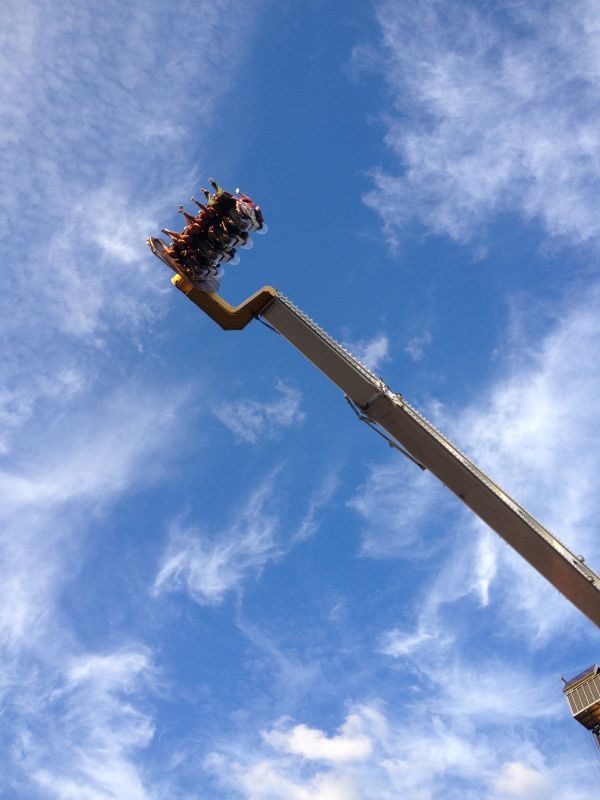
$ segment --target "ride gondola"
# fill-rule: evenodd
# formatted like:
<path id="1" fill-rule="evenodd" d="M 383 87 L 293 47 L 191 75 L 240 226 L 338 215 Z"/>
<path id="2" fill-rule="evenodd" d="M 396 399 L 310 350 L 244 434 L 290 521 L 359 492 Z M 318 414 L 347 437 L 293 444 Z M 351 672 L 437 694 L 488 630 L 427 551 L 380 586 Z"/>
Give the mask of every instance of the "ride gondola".
<path id="1" fill-rule="evenodd" d="M 192 197 L 199 210 L 195 216 L 188 213 L 182 205 L 179 209 L 187 223 L 181 233 L 163 227 L 162 231 L 171 239 L 170 245 L 155 237 L 150 237 L 147 241 L 153 252 L 174 271 L 193 283 L 199 289 L 209 292 L 218 292 L 222 272 L 222 263 L 238 263 L 237 248 L 247 248 L 251 246 L 250 234 L 267 232 L 261 209 L 250 197 L 237 191 L 234 195 L 226 191 L 211 178 L 210 183 L 215 192 L 201 189 L 207 202 L 203 203 Z"/>

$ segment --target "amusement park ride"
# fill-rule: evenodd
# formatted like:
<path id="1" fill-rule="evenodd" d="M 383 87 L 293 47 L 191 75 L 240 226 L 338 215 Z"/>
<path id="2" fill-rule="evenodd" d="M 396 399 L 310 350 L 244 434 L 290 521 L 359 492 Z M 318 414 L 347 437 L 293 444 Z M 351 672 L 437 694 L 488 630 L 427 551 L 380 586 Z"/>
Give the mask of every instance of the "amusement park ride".
<path id="1" fill-rule="evenodd" d="M 600 577 L 587 566 L 583 557 L 572 552 L 486 475 L 399 394 L 392 390 L 277 290 L 269 286 L 263 287 L 239 306 L 233 307 L 219 295 L 221 265 L 236 259 L 236 248 L 249 246 L 251 232 L 266 232 L 261 209 L 248 196 L 238 193 L 231 195 L 212 181 L 213 193 L 203 189 L 206 204 L 191 198 L 200 209 L 194 217 L 179 207 L 187 222 L 182 232 L 162 229 L 171 238 L 171 243 L 152 237 L 147 240 L 152 252 L 175 272 L 172 283 L 225 330 L 241 330 L 254 319 L 260 319 L 284 337 L 341 389 L 346 400 L 359 418 L 380 433 L 387 441 L 423 470 L 429 470 L 538 571 L 548 581 L 600 628 Z M 600 666 L 594 665 L 564 684 L 563 690 L 574 718 L 593 733 L 600 747 Z"/>

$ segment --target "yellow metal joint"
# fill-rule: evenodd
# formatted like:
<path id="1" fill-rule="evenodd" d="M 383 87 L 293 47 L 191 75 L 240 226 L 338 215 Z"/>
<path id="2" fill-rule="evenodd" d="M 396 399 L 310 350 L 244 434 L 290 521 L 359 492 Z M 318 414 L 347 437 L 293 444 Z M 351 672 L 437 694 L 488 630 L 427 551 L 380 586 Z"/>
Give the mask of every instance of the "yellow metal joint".
<path id="1" fill-rule="evenodd" d="M 265 286 L 239 305 L 235 307 L 231 305 L 218 294 L 200 290 L 191 282 L 180 274 L 176 274 L 171 280 L 172 284 L 184 294 L 218 324 L 222 328 L 226 330 L 241 330 L 267 307 L 278 294 L 272 286 Z"/>

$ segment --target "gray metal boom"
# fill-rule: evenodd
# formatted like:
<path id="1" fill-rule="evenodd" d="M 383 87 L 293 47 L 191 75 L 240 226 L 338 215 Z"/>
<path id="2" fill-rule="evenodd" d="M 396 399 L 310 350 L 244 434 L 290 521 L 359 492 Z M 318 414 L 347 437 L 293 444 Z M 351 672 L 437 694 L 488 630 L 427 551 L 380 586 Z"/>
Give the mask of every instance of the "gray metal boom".
<path id="1" fill-rule="evenodd" d="M 235 308 L 217 294 L 201 290 L 179 273 L 172 278 L 173 284 L 225 330 L 240 330 L 258 315 L 292 344 L 341 389 L 363 417 L 386 432 L 417 464 L 430 471 L 596 625 L 600 628 L 600 577 L 587 566 L 583 558 L 574 554 L 486 475 L 401 396 L 393 391 L 279 292 L 267 285 Z M 150 246 L 159 257 L 175 269 L 156 244 L 156 240 L 150 240 Z"/>
<path id="2" fill-rule="evenodd" d="M 585 564 L 583 559 L 572 552 L 508 495 L 462 453 L 400 395 L 390 390 L 386 384 L 358 361 L 280 293 L 273 291 L 274 296 L 260 312 L 260 316 L 293 345 L 339 387 L 368 418 L 378 425 L 410 453 L 417 462 L 430 471 L 594 623 L 600 628 L 600 577 Z"/>

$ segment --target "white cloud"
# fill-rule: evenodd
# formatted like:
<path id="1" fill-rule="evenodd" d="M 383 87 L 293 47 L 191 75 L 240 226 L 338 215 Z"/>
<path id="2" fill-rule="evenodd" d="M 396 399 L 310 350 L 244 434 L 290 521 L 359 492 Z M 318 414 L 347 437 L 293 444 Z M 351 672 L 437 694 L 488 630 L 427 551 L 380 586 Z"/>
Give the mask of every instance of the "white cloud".
<path id="1" fill-rule="evenodd" d="M 177 524 L 172 529 L 166 551 L 161 561 L 152 590 L 155 595 L 165 591 L 186 591 L 200 605 L 219 605 L 229 592 L 240 592 L 245 582 L 252 576 L 259 575 L 267 563 L 280 559 L 293 547 L 313 536 L 321 524 L 317 515 L 326 505 L 337 487 L 337 478 L 333 474 L 326 476 L 313 496 L 308 498 L 305 512 L 297 525 L 282 517 L 276 497 L 276 479 L 279 468 L 272 472 L 233 514 L 233 521 L 216 535 L 209 537 L 194 529 L 183 529 Z"/>
<path id="2" fill-rule="evenodd" d="M 153 738 L 153 717 L 139 698 L 155 691 L 150 653 L 139 644 L 87 654 L 79 639 L 102 635 L 69 608 L 70 591 L 88 603 L 90 587 L 78 579 L 88 552 L 90 525 L 133 488 L 151 483 L 165 466 L 177 433 L 172 424 L 186 387 L 171 384 L 166 391 L 156 388 L 156 377 L 139 377 L 150 360 L 131 361 L 151 323 L 165 312 L 169 290 L 167 271 L 152 257 L 144 241 L 206 175 L 201 148 L 251 37 L 259 12 L 253 7 L 232 8 L 223 0 L 184 3 L 175 14 L 165 4 L 151 2 L 128 8 L 113 0 L 99 6 L 78 0 L 59 5 L 7 1 L 0 33 L 0 236 L 5 267 L 0 276 L 0 334 L 7 343 L 0 367 L 0 471 L 0 696 L 3 700 L 0 739 L 2 790 L 12 797 L 42 797 L 63 800 L 147 800 L 158 795 L 138 760 Z"/>
<path id="3" fill-rule="evenodd" d="M 436 699 L 431 701 L 431 712 L 442 704 L 451 711 L 456 719 L 477 721 L 481 726 L 493 719 L 496 730 L 499 726 L 512 727 L 517 721 L 552 720 L 564 714 L 564 700 L 556 688 L 556 678 L 550 675 L 540 676 L 539 671 L 532 672 L 517 663 L 498 659 L 488 659 L 484 656 L 477 657 L 475 665 L 469 658 L 439 651 L 424 667 L 423 671 L 436 688 Z"/>
<path id="4" fill-rule="evenodd" d="M 550 236 L 562 236 L 573 242 L 596 238 L 600 232 L 598 213 L 600 145 L 598 30 L 600 13 L 594 0 L 575 0 L 569 3 L 505 3 L 500 9 L 462 0 L 451 5 L 425 0 L 409 4 L 383 0 L 376 6 L 382 42 L 370 51 L 358 50 L 356 56 L 381 70 L 389 86 L 393 109 L 385 116 L 385 142 L 399 165 L 396 173 L 381 168 L 373 173 L 375 187 L 365 201 L 381 214 L 388 237 L 393 244 L 414 219 L 432 231 L 464 242 L 482 233 L 482 228 L 500 213 L 515 213 L 540 223 Z"/>
<path id="5" fill-rule="evenodd" d="M 63 603 L 64 595 L 77 579 L 80 566 L 84 561 L 88 520 L 133 486 L 140 486 L 159 475 L 152 462 L 165 464 L 175 410 L 162 394 L 146 392 L 141 399 L 128 386 L 102 400 L 85 397 L 84 408 L 73 409 L 66 427 L 62 415 L 51 422 L 37 420 L 29 427 L 19 462 L 3 467 L 0 496 L 0 692 L 3 697 L 2 766 L 4 786 L 19 787 L 13 796 L 28 797 L 42 791 L 45 797 L 103 800 L 119 797 L 146 800 L 150 797 L 133 753 L 148 744 L 153 733 L 150 715 L 133 707 L 129 698 L 152 673 L 149 654 L 141 648 L 81 656 L 76 634 L 70 627 Z M 81 598 L 86 598 L 86 586 L 81 586 Z"/>
<path id="6" fill-rule="evenodd" d="M 278 381 L 275 387 L 276 394 L 273 399 L 261 401 L 249 399 L 222 402 L 212 410 L 214 414 L 233 434 L 239 440 L 254 444 L 262 440 L 278 438 L 283 430 L 302 423 L 305 416 L 300 408 L 301 400 L 300 392 L 282 381 Z"/>
<path id="7" fill-rule="evenodd" d="M 446 504 L 447 500 L 442 490 L 429 473 L 422 471 L 397 452 L 384 464 L 371 466 L 365 481 L 346 504 L 359 514 L 364 523 L 362 534 L 361 553 L 371 557 L 387 557 L 400 556 L 406 558 L 415 558 L 436 548 L 435 539 L 424 535 L 424 528 L 428 523 L 428 514 L 433 503 Z"/>
<path id="8" fill-rule="evenodd" d="M 140 673 L 147 670 L 150 665 L 148 653 L 141 651 L 126 651 L 104 655 L 90 654 L 73 658 L 67 670 L 67 682 L 70 688 L 75 688 L 84 685 L 92 685 L 103 695 L 112 691 L 115 686 L 124 691 L 130 691 L 134 685 Z"/>
<path id="9" fill-rule="evenodd" d="M 352 714 L 348 716 L 337 735 L 329 737 L 322 731 L 302 724 L 286 729 L 275 729 L 268 731 L 263 734 L 265 741 L 275 748 L 283 752 L 300 756 L 304 759 L 335 763 L 363 760 L 371 754 L 372 746 L 370 739 L 365 735 L 362 718 L 357 714 Z"/>
<path id="10" fill-rule="evenodd" d="M 206 761 L 206 767 L 217 776 L 222 784 L 237 791 L 241 796 L 250 800 L 343 800 L 356 800 L 367 796 L 361 789 L 361 783 L 352 770 L 353 765 L 362 763 L 371 756 L 372 749 L 378 737 L 387 736 L 386 720 L 375 707 L 359 706 L 348 714 L 337 735 L 329 738 L 320 730 L 302 724 L 289 727 L 280 726 L 263 732 L 263 739 L 267 745 L 287 755 L 274 757 L 267 753 L 247 752 L 242 749 L 213 752 Z M 310 768 L 308 772 L 301 767 L 306 762 Z M 324 764 L 332 765 L 332 769 L 323 769 Z"/>
<path id="11" fill-rule="evenodd" d="M 55 603 L 57 595 L 72 570 L 65 568 L 79 558 L 84 541 L 85 518 L 128 489 L 146 484 L 159 476 L 175 437 L 174 427 L 177 405 L 173 406 L 171 398 L 146 386 L 142 396 L 138 396 L 139 387 L 135 382 L 103 398 L 86 397 L 81 406 L 71 409 L 66 429 L 62 414 L 52 421 L 43 419 L 30 426 L 27 439 L 22 438 L 22 451 L 18 460 L 0 470 L 0 557 L 0 648 L 34 648 L 39 639 L 58 637 Z"/>
<path id="12" fill-rule="evenodd" d="M 165 276 L 147 249 L 144 238 L 159 228 L 158 217 L 174 206 L 197 177 L 198 129 L 209 134 L 211 120 L 250 38 L 255 10 L 238 9 L 234 15 L 224 1 L 191 3 L 174 15 L 165 5 L 150 3 L 127 9 L 114 0 L 98 6 L 78 1 L 58 5 L 8 1 L 3 7 L 3 24 L 0 34 L 0 209 L 0 234 L 6 267 L 0 276 L 0 335 L 12 345 L 6 348 L 0 366 L 1 478 L 0 501 L 0 673 L 14 713 L 2 717 L 6 737 L 18 730 L 21 708 L 35 700 L 35 686 L 49 682 L 80 647 L 59 599 L 77 575 L 84 556 L 89 519 L 127 491 L 154 479 L 170 448 L 174 408 L 183 386 L 171 386 L 166 394 L 156 389 L 154 378 L 130 380 L 131 364 L 127 362 L 149 322 L 163 313 Z M 95 795 L 93 776 L 73 790 L 65 773 L 59 777 L 48 763 L 39 774 L 52 783 L 46 791 L 79 798 Z M 27 733 L 31 746 L 39 746 L 38 733 L 53 712 L 40 705 L 38 724 Z M 156 122 L 168 105 L 169 128 L 150 138 Z M 108 790 L 99 796 L 142 796 L 133 783 L 112 794 Z M 2 764 L 3 780 L 9 783 L 14 767 L 8 750 Z M 192 129 L 196 132 L 194 151 L 180 145 Z"/>
<path id="13" fill-rule="evenodd" d="M 261 760 L 249 766 L 229 760 L 217 754 L 212 754 L 206 761 L 206 767 L 218 777 L 222 785 L 235 790 L 237 795 L 250 800 L 359 800 L 360 795 L 351 781 L 343 777 L 320 773 L 307 779 L 298 776 L 291 777 L 287 775 L 285 767 L 268 759 Z"/>
<path id="14" fill-rule="evenodd" d="M 174 530 L 154 583 L 153 592 L 186 590 L 195 601 L 203 605 L 219 605 L 229 591 L 239 591 L 248 575 L 259 573 L 266 563 L 280 555 L 281 550 L 276 539 L 279 528 L 279 518 L 270 508 L 272 497 L 271 477 L 248 498 L 243 508 L 236 513 L 233 524 L 213 540 L 200 537 L 196 531 Z"/>
<path id="15" fill-rule="evenodd" d="M 398 628 L 394 628 L 387 631 L 381 636 L 381 652 L 392 657 L 402 657 L 410 655 L 417 651 L 430 648 L 435 641 L 439 647 L 439 639 L 436 631 L 429 630 L 420 623 L 417 629 L 412 631 L 403 631 Z"/>
<path id="16" fill-rule="evenodd" d="M 207 758 L 204 766 L 217 777 L 220 784 L 246 800 L 320 800 L 340 797 L 367 800 L 395 800 L 399 797 L 426 800 L 442 796 L 451 800 L 472 800 L 526 796 L 541 797 L 542 790 L 550 800 L 575 800 L 581 790 L 574 763 L 584 766 L 578 757 L 563 748 L 551 766 L 515 727 L 506 726 L 501 737 L 491 735 L 480 727 L 476 720 L 457 718 L 449 701 L 434 690 L 427 704 L 405 705 L 395 713 L 384 713 L 377 704 L 359 705 L 351 710 L 336 737 L 326 737 L 322 731 L 299 724 L 282 732 L 278 729 L 263 736 L 265 743 L 284 751 L 276 755 L 256 746 L 256 737 L 249 734 L 249 745 L 230 741 Z M 340 741 L 348 738 L 348 730 L 351 739 L 359 730 L 362 744 L 351 746 Z M 515 762 L 508 757 L 511 751 L 520 753 L 520 762 Z M 448 680 L 465 688 L 457 675 L 451 675 Z"/>
<path id="17" fill-rule="evenodd" d="M 27 720 L 21 736 L 22 747 L 21 758 L 34 783 L 44 790 L 45 796 L 65 800 L 108 800 L 119 797 L 126 797 L 132 800 L 149 800 L 153 795 L 146 787 L 142 772 L 135 764 L 133 754 L 151 741 L 154 731 L 151 716 L 133 707 L 131 699 L 152 677 L 151 662 L 147 652 L 138 650 L 79 656 L 67 668 L 66 675 L 43 699 L 46 708 L 54 713 L 47 738 L 25 736 L 27 726 L 34 727 L 34 719 Z"/>
<path id="18" fill-rule="evenodd" d="M 451 512 L 445 505 L 442 512 L 446 530 L 436 529 L 440 541 L 437 554 L 431 545 L 427 551 L 424 547 L 418 554 L 436 563 L 434 576 L 426 583 L 426 589 L 419 594 L 414 612 L 409 615 L 411 623 L 406 626 L 398 625 L 384 632 L 380 640 L 380 651 L 386 655 L 401 659 L 413 659 L 428 658 L 430 662 L 436 662 L 429 655 L 435 645 L 435 653 L 446 658 L 469 627 L 469 619 L 455 611 L 457 604 L 466 600 L 475 605 L 474 613 L 479 613 L 489 602 L 489 586 L 495 576 L 497 565 L 492 532 L 478 530 L 479 538 L 464 543 L 464 527 L 459 529 L 460 511 Z M 440 509 L 439 504 L 434 507 L 432 496 L 423 498 L 421 514 L 436 520 Z M 422 534 L 427 542 L 426 531 L 421 528 Z M 436 528 L 433 524 L 434 535 Z"/>
<path id="19" fill-rule="evenodd" d="M 166 430 L 174 430 L 176 412 L 189 393 L 184 388 L 175 405 L 170 405 L 170 394 L 133 381 L 104 397 L 85 397 L 81 405 L 72 404 L 67 432 L 61 419 L 30 426 L 33 441 L 23 441 L 23 450 L 18 458 L 13 459 L 12 465 L 0 471 L 0 499 L 3 517 L 30 508 L 48 510 L 72 500 L 98 502 L 134 484 L 143 484 L 157 474 L 159 467 L 147 463 L 144 472 L 136 472 L 146 456 L 167 444 Z"/>
<path id="20" fill-rule="evenodd" d="M 146 248 L 145 237 L 161 227 L 198 176 L 198 130 L 208 136 L 213 116 L 250 39 L 255 10 L 238 8 L 233 15 L 224 0 L 188 4 L 179 15 L 151 2 L 125 12 L 117 0 L 108 0 L 100 9 L 77 0 L 66 7 L 41 7 L 33 0 L 5 3 L 0 52 L 0 74 L 3 90 L 0 106 L 0 236 L 7 268 L 0 277 L 0 334 L 13 344 L 4 354 L 1 369 L 0 421 L 7 422 L 0 446 L 7 453 L 18 430 L 47 402 L 62 404 L 66 398 L 55 395 L 56 375 L 78 375 L 69 391 L 95 383 L 105 350 L 126 352 L 148 323 L 164 312 L 168 286 L 167 274 Z M 163 117 L 167 102 L 169 126 L 160 137 L 143 138 Z M 192 153 L 187 146 L 165 146 L 165 131 L 180 145 L 192 128 L 196 144 Z"/>
<path id="21" fill-rule="evenodd" d="M 389 360 L 390 356 L 390 344 L 389 339 L 386 334 L 381 333 L 370 339 L 349 342 L 347 345 L 348 350 L 352 352 L 355 357 L 369 369 L 375 372 L 379 369 L 382 364 Z"/>
<path id="22" fill-rule="evenodd" d="M 297 528 L 289 539 L 289 547 L 293 546 L 310 538 L 317 532 L 321 524 L 321 518 L 318 514 L 328 507 L 328 505 L 339 485 L 339 480 L 336 472 L 331 472 L 323 477 L 317 490 L 309 497 L 305 513 Z"/>
<path id="23" fill-rule="evenodd" d="M 414 362 L 421 361 L 424 355 L 426 347 L 431 344 L 432 340 L 431 332 L 425 331 L 422 335 L 413 337 L 406 345 L 403 352 L 407 353 Z"/>
<path id="24" fill-rule="evenodd" d="M 504 764 L 500 773 L 494 782 L 495 789 L 503 795 L 511 797 L 521 797 L 530 799 L 546 797 L 551 787 L 547 777 L 534 768 L 522 762 L 514 761 Z"/>
<path id="25" fill-rule="evenodd" d="M 3 468 L 0 497 L 0 675 L 0 694 L 4 694 L 3 737 L 12 743 L 1 758 L 4 780 L 24 787 L 21 796 L 33 795 L 30 782 L 37 783 L 47 797 L 101 800 L 122 796 L 145 800 L 149 797 L 132 752 L 150 742 L 153 726 L 147 713 L 136 710 L 124 696 L 135 692 L 141 680 L 151 675 L 149 654 L 141 648 L 81 656 L 76 634 L 70 628 L 63 603 L 64 592 L 72 588 L 85 557 L 88 520 L 106 509 L 107 504 L 134 486 L 140 487 L 159 476 L 172 443 L 175 408 L 157 391 L 136 397 L 136 387 L 126 386 L 102 399 L 86 396 L 83 405 L 71 410 L 66 427 L 62 415 L 53 421 L 37 420 L 30 426 L 19 461 Z"/>

